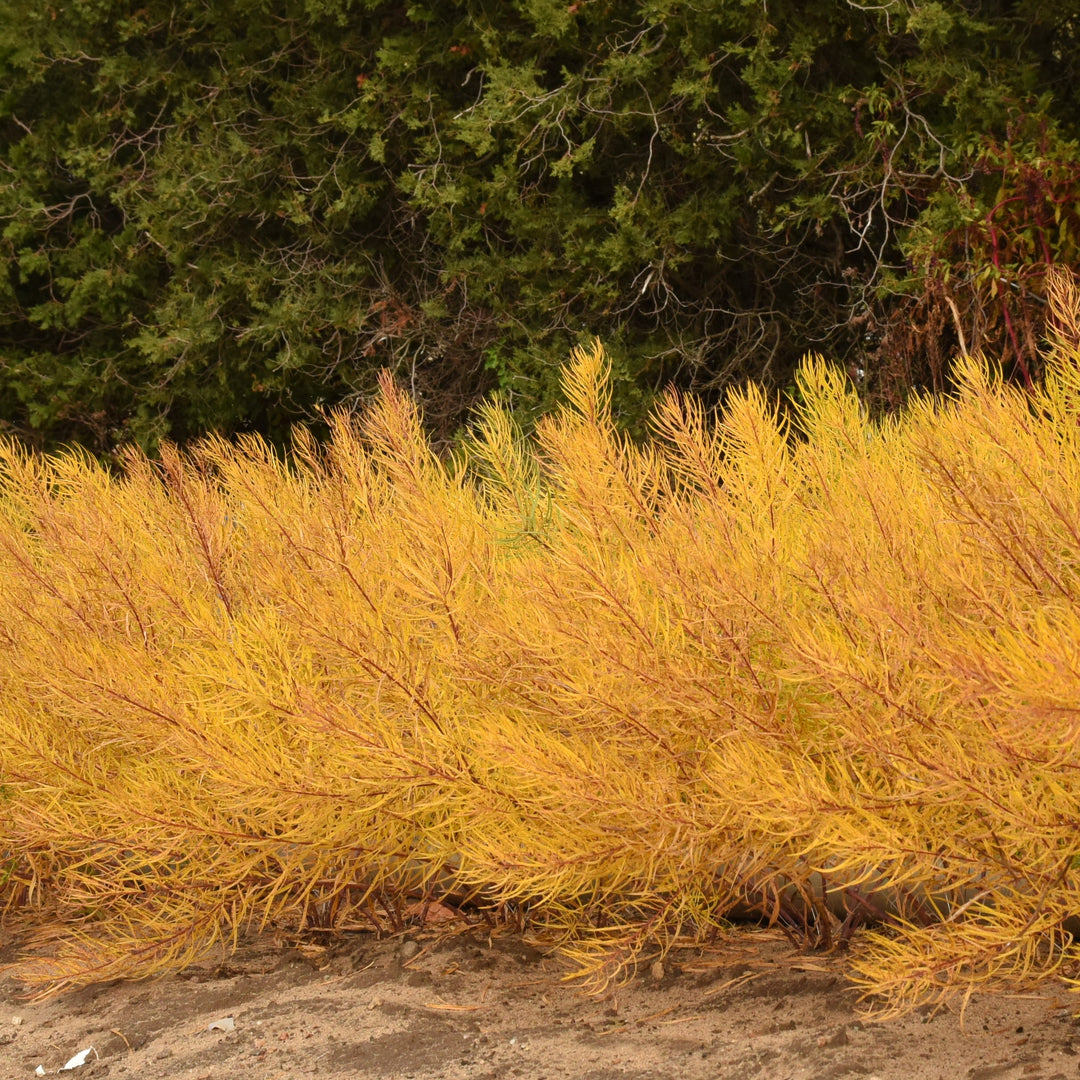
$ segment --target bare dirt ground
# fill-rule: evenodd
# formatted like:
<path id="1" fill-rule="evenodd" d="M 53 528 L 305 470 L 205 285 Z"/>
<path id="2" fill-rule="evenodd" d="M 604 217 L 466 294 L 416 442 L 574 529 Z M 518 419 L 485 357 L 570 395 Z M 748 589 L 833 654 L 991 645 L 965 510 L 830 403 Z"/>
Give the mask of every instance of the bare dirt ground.
<path id="1" fill-rule="evenodd" d="M 349 934 L 329 946 L 284 947 L 269 937 L 250 940 L 229 960 L 154 981 L 99 985 L 39 1004 L 28 1003 L 11 977 L 0 982 L 0 1077 L 54 1073 L 79 1052 L 92 1047 L 85 1064 L 65 1074 L 84 1080 L 120 1077 L 269 1080 L 302 1077 L 415 1078 L 419 1080 L 554 1080 L 565 1077 L 593 1080 L 827 1080 L 844 1077 L 884 1080 L 1061 1080 L 1080 1076 L 1080 1000 L 1056 986 L 1032 998 L 976 997 L 966 1012 L 963 1028 L 956 1013 L 923 1011 L 895 1021 L 869 1022 L 859 1016 L 839 958 L 801 953 L 775 933 L 746 929 L 718 950 L 679 953 L 605 996 L 590 997 L 560 982 L 562 965 L 519 938 L 475 928 L 447 939 L 424 934 L 378 940 L 374 934 Z M 0 961 L 13 958 L 10 939 L 0 949 Z"/>

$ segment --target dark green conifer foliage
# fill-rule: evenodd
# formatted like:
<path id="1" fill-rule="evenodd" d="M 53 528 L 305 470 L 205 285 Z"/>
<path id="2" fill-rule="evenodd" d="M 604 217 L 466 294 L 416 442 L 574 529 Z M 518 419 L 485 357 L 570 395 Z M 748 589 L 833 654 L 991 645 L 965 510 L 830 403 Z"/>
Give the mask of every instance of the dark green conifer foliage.
<path id="1" fill-rule="evenodd" d="M 1077 20 L 1067 0 L 892 0 L 868 6 L 837 0 L 570 0 L 434 0 L 427 6 L 348 0 L 164 2 L 0 0 L 0 340 L 0 417 L 4 428 L 45 446 L 74 439 L 104 453 L 120 443 L 254 428 L 279 441 L 292 421 L 370 394 L 378 368 L 393 367 L 424 404 L 429 421 L 446 437 L 481 391 L 500 386 L 525 424 L 551 404 L 568 343 L 600 333 L 616 358 L 615 414 L 633 427 L 664 381 L 711 393 L 748 376 L 782 387 L 803 350 L 816 347 L 867 373 L 866 392 L 893 401 L 912 385 L 947 377 L 941 362 L 966 324 L 966 346 L 999 348 L 1022 374 L 1036 338 L 1041 267 L 1077 261 Z"/>

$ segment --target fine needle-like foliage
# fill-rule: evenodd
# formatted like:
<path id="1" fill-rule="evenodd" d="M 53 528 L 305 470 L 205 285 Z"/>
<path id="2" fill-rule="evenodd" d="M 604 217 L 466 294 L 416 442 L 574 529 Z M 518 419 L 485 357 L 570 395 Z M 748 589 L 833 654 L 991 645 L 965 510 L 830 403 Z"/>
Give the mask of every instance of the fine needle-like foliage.
<path id="1" fill-rule="evenodd" d="M 1080 870 L 1080 362 L 1074 300 L 1058 283 L 1059 330 L 1041 389 L 1021 394 L 967 358 L 953 397 L 915 402 L 900 419 L 873 425 L 840 374 L 815 357 L 803 364 L 791 431 L 755 389 L 735 396 L 714 426 L 696 401 L 669 393 L 656 408 L 652 443 L 631 443 L 613 425 L 602 349 L 577 351 L 564 375 L 565 404 L 526 441 L 497 405 L 483 407 L 465 449 L 448 464 L 431 452 L 410 399 L 389 380 L 364 417 L 337 416 L 325 447 L 300 431 L 287 461 L 253 438 L 165 450 L 156 464 L 134 453 L 118 476 L 77 453 L 41 458 L 6 443 L 0 452 L 0 892 L 9 919 L 46 915 L 54 936 L 23 959 L 19 972 L 45 993 L 116 976 L 143 977 L 183 965 L 252 922 L 316 929 L 399 924 L 405 898 L 448 895 L 523 919 L 554 938 L 597 986 L 677 940 L 713 934 L 733 912 L 755 912 L 825 945 L 851 941 L 853 977 L 887 1009 L 1051 974 L 1067 959 Z"/>

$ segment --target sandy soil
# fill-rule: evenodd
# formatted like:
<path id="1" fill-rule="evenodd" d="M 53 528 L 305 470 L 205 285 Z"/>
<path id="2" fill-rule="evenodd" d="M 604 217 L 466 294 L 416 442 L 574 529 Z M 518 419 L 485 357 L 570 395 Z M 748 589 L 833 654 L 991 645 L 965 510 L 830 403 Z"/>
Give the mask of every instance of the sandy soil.
<path id="1" fill-rule="evenodd" d="M 860 1019 L 839 958 L 802 954 L 773 933 L 747 929 L 719 951 L 679 953 L 606 997 L 588 997 L 560 982 L 561 965 L 519 938 L 474 928 L 449 939 L 424 934 L 379 940 L 372 934 L 346 935 L 331 945 L 284 948 L 269 937 L 249 941 L 226 961 L 155 981 L 101 985 L 38 1004 L 28 1004 L 10 977 L 0 983 L 0 1077 L 33 1077 L 38 1066 L 53 1074 L 82 1049 L 95 1048 L 72 1076 L 262 1080 L 319 1077 L 557 1080 L 563 1076 L 591 1080 L 827 1080 L 843 1077 L 889 1080 L 1062 1080 L 1080 1075 L 1080 1023 L 1072 1017 L 1080 1002 L 1056 986 L 1033 998 L 977 997 L 967 1010 L 963 1029 L 955 1013 L 923 1011 L 903 1019 L 874 1023 Z M 230 1017 L 232 1030 L 207 1029 Z M 6 942 L 1 959 L 11 959 L 14 944 Z"/>

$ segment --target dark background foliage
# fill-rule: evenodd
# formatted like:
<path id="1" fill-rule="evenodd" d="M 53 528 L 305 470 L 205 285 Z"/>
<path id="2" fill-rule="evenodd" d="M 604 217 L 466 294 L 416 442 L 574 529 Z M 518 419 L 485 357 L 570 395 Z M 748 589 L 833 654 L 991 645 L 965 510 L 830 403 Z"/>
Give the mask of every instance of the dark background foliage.
<path id="1" fill-rule="evenodd" d="M 731 382 L 754 378 L 783 389 L 803 352 L 818 349 L 848 367 L 871 407 L 896 407 L 914 387 L 948 387 L 948 358 L 960 348 L 984 348 L 1020 381 L 1036 378 L 1045 267 L 1080 263 L 1079 20 L 1072 0 L 570 0 L 433 0 L 426 6 L 359 0 L 69 0 L 0 0 L 0 410 L 2 428 L 42 447 L 75 440 L 104 455 L 120 444 L 254 429 L 281 441 L 292 423 L 370 395 L 378 369 L 389 366 L 414 391 L 437 438 L 449 439 L 480 394 L 499 387 L 525 423 L 551 405 L 568 346 L 597 333 L 614 353 L 617 414 L 635 430 L 656 390 L 670 380 L 716 400 Z"/>

